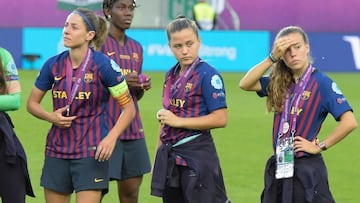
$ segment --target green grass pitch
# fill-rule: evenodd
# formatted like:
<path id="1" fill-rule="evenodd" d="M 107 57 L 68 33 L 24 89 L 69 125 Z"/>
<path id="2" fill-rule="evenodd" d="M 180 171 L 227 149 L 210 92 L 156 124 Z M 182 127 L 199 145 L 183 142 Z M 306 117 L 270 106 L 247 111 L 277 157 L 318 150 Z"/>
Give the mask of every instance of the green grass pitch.
<path id="1" fill-rule="evenodd" d="M 272 152 L 271 145 L 271 132 L 272 114 L 266 113 L 265 104 L 265 99 L 259 99 L 255 93 L 242 91 L 238 87 L 238 82 L 244 73 L 223 73 L 227 95 L 228 111 L 228 124 L 225 128 L 213 130 L 213 134 L 222 166 L 228 196 L 234 202 L 253 203 L 260 202 L 260 196 L 263 186 L 263 172 L 266 161 Z M 45 202 L 42 188 L 39 184 L 44 155 L 45 138 L 50 125 L 49 123 L 35 118 L 26 111 L 26 101 L 38 71 L 19 71 L 23 91 L 22 98 L 22 106 L 20 110 L 15 112 L 9 112 L 15 125 L 15 130 L 23 145 L 27 154 L 29 170 L 36 198 L 27 197 L 27 203 L 40 203 Z M 328 168 L 330 187 L 337 202 L 344 203 L 353 203 L 358 202 L 358 193 L 360 189 L 360 163 L 359 146 L 360 140 L 358 128 L 341 142 L 327 151 L 323 155 Z M 152 89 L 146 93 L 139 103 L 146 136 L 146 141 L 152 162 L 157 138 L 158 124 L 154 114 L 161 108 L 161 92 L 164 76 L 164 72 L 146 72 L 152 79 Z M 359 123 L 360 121 L 360 93 L 356 90 L 359 86 L 360 74 L 352 73 L 328 73 L 330 77 L 337 82 L 352 106 Z M 150 174 L 145 174 L 143 181 L 139 199 L 139 203 L 160 203 L 161 199 L 150 196 Z M 330 114 L 320 131 L 320 140 L 333 130 L 336 123 Z M 118 202 L 115 182 L 110 182 L 110 193 L 104 198 L 103 203 L 109 203 Z M 46 109 L 51 109 L 50 92 L 42 103 Z M 73 194 L 72 202 L 76 202 Z"/>

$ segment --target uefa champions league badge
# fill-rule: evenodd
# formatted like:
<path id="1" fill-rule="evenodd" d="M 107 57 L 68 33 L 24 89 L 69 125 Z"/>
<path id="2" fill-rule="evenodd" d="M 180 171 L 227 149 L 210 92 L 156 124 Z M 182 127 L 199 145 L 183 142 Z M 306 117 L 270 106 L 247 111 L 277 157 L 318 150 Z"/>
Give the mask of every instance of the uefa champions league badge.
<path id="1" fill-rule="evenodd" d="M 338 86 L 335 82 L 332 82 L 332 90 L 337 94 L 342 94 L 342 92 Z"/>
<path id="2" fill-rule="evenodd" d="M 110 58 L 111 64 L 111 66 L 113 69 L 114 70 L 117 72 L 121 72 L 121 70 L 119 66 L 116 62 L 111 59 Z"/>
<path id="3" fill-rule="evenodd" d="M 219 75 L 213 75 L 211 79 L 211 84 L 215 89 L 219 90 L 223 88 L 223 84 L 221 79 Z"/>

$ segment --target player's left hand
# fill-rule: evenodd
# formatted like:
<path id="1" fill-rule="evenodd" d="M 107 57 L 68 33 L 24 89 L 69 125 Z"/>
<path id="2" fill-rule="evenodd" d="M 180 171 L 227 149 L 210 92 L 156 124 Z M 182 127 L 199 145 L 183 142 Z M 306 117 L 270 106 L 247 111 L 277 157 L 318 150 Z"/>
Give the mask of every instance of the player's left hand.
<path id="1" fill-rule="evenodd" d="M 316 138 L 314 141 L 310 141 L 300 136 L 295 136 L 294 141 L 294 152 L 306 152 L 312 154 L 316 154 L 320 152 L 322 151 L 316 143 Z"/>
<path id="2" fill-rule="evenodd" d="M 115 140 L 114 137 L 107 135 L 99 144 L 96 149 L 95 159 L 99 161 L 99 162 L 104 161 L 105 161 L 109 160 L 115 147 L 117 137 L 115 135 Z"/>
<path id="3" fill-rule="evenodd" d="M 144 82 L 140 84 L 142 89 L 146 91 L 150 89 L 151 87 L 151 81 L 150 77 L 147 77 L 145 81 L 146 82 Z"/>
<path id="4" fill-rule="evenodd" d="M 137 73 L 136 72 L 132 72 L 130 73 L 129 73 L 125 75 L 124 76 L 125 79 L 129 88 L 137 88 L 141 87 L 140 83 L 139 82 L 139 78 Z"/>
<path id="5" fill-rule="evenodd" d="M 170 111 L 165 109 L 161 109 L 157 114 L 157 119 L 159 120 L 160 124 L 165 125 L 165 124 L 172 127 L 181 127 L 181 117 L 176 116 L 173 112 Z"/>

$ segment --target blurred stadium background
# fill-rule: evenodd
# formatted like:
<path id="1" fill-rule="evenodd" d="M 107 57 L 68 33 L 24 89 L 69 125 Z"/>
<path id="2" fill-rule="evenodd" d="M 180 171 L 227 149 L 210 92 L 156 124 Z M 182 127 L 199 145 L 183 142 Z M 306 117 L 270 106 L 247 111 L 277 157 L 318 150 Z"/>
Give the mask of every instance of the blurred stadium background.
<path id="1" fill-rule="evenodd" d="M 358 23 L 360 19 L 360 0 L 305 0 L 299 1 L 277 0 L 209 0 L 218 13 L 218 29 L 214 31 L 201 33 L 203 44 L 201 51 L 202 58 L 209 61 L 221 71 L 238 71 L 243 72 L 268 54 L 274 35 L 281 28 L 288 25 L 301 25 L 309 35 L 311 44 L 312 54 L 315 60 L 315 65 L 322 70 L 332 72 L 358 72 L 360 68 L 360 27 Z M 13 53 L 17 66 L 26 69 L 40 69 L 46 59 L 64 50 L 61 34 L 65 19 L 71 10 L 78 7 L 70 4 L 87 5 L 101 15 L 101 0 L 24 0 L 10 1 L 0 0 L 0 11 L 2 15 L 0 19 L 0 46 L 5 47 Z M 135 12 L 135 16 L 132 28 L 128 33 L 141 42 L 144 47 L 144 71 L 164 71 L 175 61 L 168 48 L 164 28 L 168 22 L 181 13 L 191 18 L 191 8 L 197 0 L 137 0 L 138 7 Z"/>

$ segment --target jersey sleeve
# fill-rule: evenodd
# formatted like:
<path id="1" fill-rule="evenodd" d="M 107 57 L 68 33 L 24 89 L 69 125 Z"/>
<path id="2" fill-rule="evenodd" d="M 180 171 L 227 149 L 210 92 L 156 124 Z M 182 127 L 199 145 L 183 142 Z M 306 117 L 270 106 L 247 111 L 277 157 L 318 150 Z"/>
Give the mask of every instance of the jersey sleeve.
<path id="1" fill-rule="evenodd" d="M 321 97 L 325 99 L 321 100 L 324 101 L 323 105 L 325 109 L 325 111 L 330 113 L 335 119 L 337 121 L 339 121 L 341 115 L 347 111 L 353 111 L 347 100 L 343 94 L 341 90 L 337 84 L 329 78 L 328 77 L 324 77 L 319 83 L 321 92 Z"/>
<path id="2" fill-rule="evenodd" d="M 106 63 L 105 67 L 100 69 L 101 71 L 102 79 L 103 83 L 109 90 L 111 94 L 117 102 L 121 105 L 123 105 L 131 101 L 131 96 L 125 79 L 121 72 L 121 70 L 119 66 L 111 59 L 108 60 L 110 61 Z"/>
<path id="3" fill-rule="evenodd" d="M 203 79 L 202 86 L 203 95 L 207 104 L 207 107 L 210 113 L 211 112 L 221 108 L 227 108 L 226 99 L 226 95 L 224 83 L 222 76 L 215 70 L 213 70 L 209 69 L 205 74 Z"/>
<path id="4" fill-rule="evenodd" d="M 6 49 L 1 49 L 0 52 L 3 70 L 4 70 L 4 78 L 6 83 L 7 89 L 7 93 L 10 94 L 20 93 L 21 92 L 21 88 L 19 80 L 19 76 L 18 71 L 13 58 L 9 51 L 5 50 Z"/>
<path id="5" fill-rule="evenodd" d="M 21 102 L 21 87 L 20 85 L 18 72 L 13 58 L 9 51 L 5 50 L 7 49 L 0 48 L 0 54 L 4 75 L 3 75 L 5 83 L 6 83 L 6 91 L 4 94 L 0 95 L 0 111 L 4 111 L 17 110 L 20 108 Z"/>
<path id="6" fill-rule="evenodd" d="M 47 60 L 40 70 L 37 77 L 35 81 L 35 87 L 43 91 L 46 91 L 52 88 L 52 86 L 54 83 L 54 77 L 51 70 L 52 70 L 52 66 L 54 65 L 53 59 L 48 59 L 50 60 Z"/>
<path id="7" fill-rule="evenodd" d="M 268 96 L 267 91 L 267 87 L 270 81 L 269 77 L 265 76 L 267 77 L 261 77 L 259 80 L 261 87 L 261 91 L 258 91 L 256 92 L 259 97 L 263 97 Z"/>

